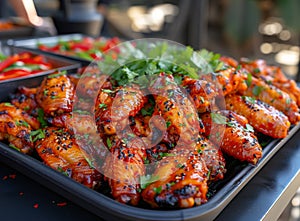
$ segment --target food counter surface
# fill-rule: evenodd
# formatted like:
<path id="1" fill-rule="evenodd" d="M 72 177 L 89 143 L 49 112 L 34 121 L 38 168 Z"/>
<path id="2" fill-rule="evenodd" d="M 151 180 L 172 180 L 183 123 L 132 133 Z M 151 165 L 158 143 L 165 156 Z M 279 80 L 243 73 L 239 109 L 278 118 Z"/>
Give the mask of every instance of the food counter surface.
<path id="1" fill-rule="evenodd" d="M 276 220 L 280 215 L 300 185 L 300 131 L 298 131 L 274 156 L 252 180 L 248 183 L 225 209 L 221 213 L 216 220 Z M 101 220 L 101 219 L 37 183 L 31 179 L 12 169 L 0 161 L 0 198 L 1 220 L 18 220 L 22 219 L 31 220 L 74 220 L 83 220 L 87 221 L 94 220 Z"/>

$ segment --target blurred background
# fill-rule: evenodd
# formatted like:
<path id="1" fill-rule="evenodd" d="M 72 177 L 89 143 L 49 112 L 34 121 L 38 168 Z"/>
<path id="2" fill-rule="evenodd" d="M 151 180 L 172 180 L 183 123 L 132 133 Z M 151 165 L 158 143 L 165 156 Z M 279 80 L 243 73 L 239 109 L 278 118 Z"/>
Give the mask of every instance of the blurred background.
<path id="1" fill-rule="evenodd" d="M 299 80 L 299 74 L 300 10 L 300 0 L 294 0 L 174 0 L 74 0 L 34 0 L 35 5 L 39 16 L 57 19 L 62 12 L 62 3 L 81 2 L 95 6 L 97 11 L 103 18 L 100 31 L 95 35 L 109 36 L 118 36 L 124 39 L 130 39 L 152 37 L 169 39 L 199 49 L 203 48 L 239 59 L 241 57 L 266 59 L 268 63 L 280 65 L 288 76 Z M 58 34 L 66 33 L 66 26 L 58 27 L 56 22 L 55 26 Z M 6 17 L 14 15 L 13 8 L 4 12 Z M 45 35 L 45 32 L 34 31 L 31 35 Z M 86 33 L 82 28 L 75 31 Z M 79 10 L 74 16 L 80 18 Z"/>

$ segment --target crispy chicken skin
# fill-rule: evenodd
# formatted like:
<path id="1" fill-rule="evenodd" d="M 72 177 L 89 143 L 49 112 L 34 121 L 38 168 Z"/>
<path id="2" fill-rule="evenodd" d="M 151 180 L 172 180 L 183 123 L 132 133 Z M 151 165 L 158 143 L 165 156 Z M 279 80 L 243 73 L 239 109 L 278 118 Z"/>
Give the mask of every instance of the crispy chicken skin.
<path id="1" fill-rule="evenodd" d="M 192 207 L 196 205 L 200 205 L 208 201 L 207 200 L 206 194 L 208 190 L 207 180 L 208 170 L 203 159 L 198 152 L 191 152 L 187 158 L 181 157 L 181 154 L 176 155 L 176 157 L 166 157 L 159 162 L 157 167 L 152 176 L 156 178 L 157 180 L 146 187 L 142 192 L 142 199 L 154 208 L 185 208 Z"/>
<path id="2" fill-rule="evenodd" d="M 241 92 L 247 89 L 247 86 L 245 82 L 245 76 L 242 70 L 238 70 L 232 67 L 228 67 L 227 69 L 219 71 L 220 72 L 203 75 L 202 74 L 201 79 L 205 80 L 216 86 L 218 93 L 219 96 L 225 96 L 229 94 L 240 92 Z"/>
<path id="3" fill-rule="evenodd" d="M 41 158 L 45 163 L 47 165 L 54 169 L 64 173 L 72 178 L 76 181 L 90 188 L 94 188 L 100 185 L 101 179 L 101 174 L 90 166 L 85 156 L 77 144 L 73 135 L 69 133 L 67 129 L 63 128 L 49 127 L 44 129 L 43 128 L 44 138 L 38 139 L 35 144 L 35 148 L 37 152 Z"/>
<path id="4" fill-rule="evenodd" d="M 166 123 L 167 131 L 171 141 L 175 144 L 179 139 L 183 142 L 188 143 L 195 143 L 198 134 L 203 128 L 201 123 L 198 117 L 197 112 L 192 102 L 188 98 L 187 96 L 176 83 L 172 75 L 162 73 L 157 76 L 152 84 L 149 89 L 154 96 L 156 105 L 155 108 L 156 109 L 154 115 L 162 116 Z"/>
<path id="5" fill-rule="evenodd" d="M 226 172 L 225 166 L 226 164 L 225 159 L 221 150 L 218 146 L 215 145 L 209 140 L 200 134 L 197 139 L 197 144 L 195 150 L 196 152 L 200 154 L 203 159 L 204 160 L 207 167 L 210 172 L 210 176 L 208 177 L 208 181 L 211 182 L 223 179 Z"/>
<path id="6" fill-rule="evenodd" d="M 139 178 L 145 174 L 144 161 L 146 154 L 144 148 L 144 144 L 141 139 L 130 139 L 128 130 L 132 131 L 130 128 L 130 117 L 134 117 L 140 110 L 146 101 L 145 97 L 141 91 L 136 85 L 119 87 L 114 91 L 101 90 L 97 97 L 95 108 L 95 116 L 97 129 L 102 139 L 111 153 L 105 158 L 105 162 L 103 166 L 105 177 L 110 187 L 113 198 L 122 203 L 134 205 L 138 204 L 140 200 L 140 191 Z M 121 134 L 115 134 L 118 130 Z"/>
<path id="7" fill-rule="evenodd" d="M 242 59 L 240 62 L 241 65 L 254 76 L 263 80 L 267 83 L 271 84 L 283 91 L 289 94 L 291 98 L 293 98 L 299 107 L 300 105 L 300 88 L 297 87 L 297 83 L 293 80 L 286 77 L 282 71 L 280 67 L 267 65 L 266 61 L 261 59 L 254 60 L 250 61 L 251 60 Z"/>
<path id="8" fill-rule="evenodd" d="M 97 97 L 95 108 L 95 117 L 98 131 L 104 135 L 114 135 L 116 132 L 116 127 L 119 131 L 123 131 L 125 127 L 129 126 L 129 117 L 134 116 L 138 113 L 145 103 L 146 102 L 146 98 L 138 87 L 134 85 L 131 86 L 119 87 L 113 93 L 106 90 L 101 90 Z"/>
<path id="9" fill-rule="evenodd" d="M 258 141 L 257 137 L 253 133 L 246 130 L 245 126 L 247 123 L 244 118 L 231 111 L 220 111 L 215 113 L 206 113 L 201 115 L 201 118 L 204 124 L 206 129 L 205 135 L 210 137 L 208 138 L 213 142 L 219 144 L 222 151 L 235 158 L 241 161 L 246 161 L 252 164 L 256 164 L 262 156 L 262 149 Z M 225 122 L 223 122 L 227 124 L 218 124 L 213 121 L 212 114 L 217 114 L 220 116 L 224 116 Z"/>
<path id="10" fill-rule="evenodd" d="M 187 91 L 191 97 L 192 102 L 193 101 L 196 108 L 199 113 L 203 113 L 209 111 L 213 109 L 214 101 L 214 100 L 217 95 L 217 94 L 216 90 L 212 84 L 208 82 L 203 80 L 193 79 L 189 77 L 184 77 L 183 82 L 182 80 L 182 85 Z"/>
<path id="11" fill-rule="evenodd" d="M 249 122 L 249 124 L 253 126 L 255 130 L 274 138 L 283 138 L 287 136 L 288 130 L 290 127 L 290 123 L 287 117 L 281 112 L 277 110 L 273 107 L 266 104 L 258 100 L 252 99 L 248 97 L 237 95 L 229 95 L 225 97 L 226 103 L 226 108 L 239 114 L 247 118 Z"/>
<path id="12" fill-rule="evenodd" d="M 34 111 L 35 111 L 37 107 L 37 103 L 35 97 L 37 89 L 38 88 L 33 88 L 19 87 L 17 93 L 12 95 L 11 96 L 11 103 L 15 106 L 25 111 L 30 114 L 35 114 Z"/>
<path id="13" fill-rule="evenodd" d="M 72 107 L 74 95 L 74 87 L 67 75 L 62 73 L 58 73 L 56 74 L 50 75 L 44 79 L 37 91 L 36 98 L 38 104 L 44 111 L 46 115 L 53 116 L 71 112 L 72 111 Z"/>
<path id="14" fill-rule="evenodd" d="M 272 106 L 278 110 L 284 113 L 292 124 L 296 124 L 300 119 L 299 109 L 296 103 L 288 94 L 272 85 L 269 85 L 262 81 L 254 77 L 252 77 L 251 83 L 246 91 L 243 91 L 242 95 L 247 96 L 254 97 L 252 98 L 258 99 L 267 104 Z"/>
<path id="15" fill-rule="evenodd" d="M 144 160 L 146 156 L 145 151 L 142 144 L 139 140 L 131 142 L 132 146 L 129 146 L 119 140 L 112 146 L 110 152 L 112 153 L 106 157 L 105 162 L 103 166 L 103 170 L 105 175 L 105 179 L 107 180 L 110 187 L 113 198 L 122 203 L 126 204 L 137 205 L 140 200 L 140 176 L 144 176 L 145 172 Z"/>
<path id="16" fill-rule="evenodd" d="M 35 118 L 30 116 L 24 111 L 14 106 L 10 103 L 0 103 L 0 140 L 8 140 L 9 143 L 24 153 L 30 153 L 33 147 L 33 144 L 30 135 L 31 130 L 39 128 L 40 124 Z"/>

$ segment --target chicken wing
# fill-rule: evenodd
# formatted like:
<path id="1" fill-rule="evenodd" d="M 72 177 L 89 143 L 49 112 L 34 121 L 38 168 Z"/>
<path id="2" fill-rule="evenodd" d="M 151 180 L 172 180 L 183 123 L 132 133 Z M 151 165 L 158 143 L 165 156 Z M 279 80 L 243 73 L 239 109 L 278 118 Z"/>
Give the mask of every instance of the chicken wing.
<path id="1" fill-rule="evenodd" d="M 262 81 L 254 77 L 252 77 L 251 82 L 247 90 L 242 92 L 242 95 L 247 96 L 249 96 L 259 100 L 272 106 L 278 110 L 284 113 L 292 124 L 296 124 L 300 119 L 299 109 L 296 103 L 288 94 L 272 85 L 269 85 Z"/>
<path id="2" fill-rule="evenodd" d="M 299 107 L 300 105 L 300 89 L 295 81 L 286 77 L 284 73 L 282 71 L 280 67 L 267 65 L 266 61 L 261 59 L 254 60 L 250 61 L 251 60 L 242 59 L 240 63 L 241 63 L 242 67 L 249 71 L 252 75 L 263 80 L 267 83 L 273 85 L 279 89 L 289 94 L 292 99 L 296 102 Z"/>
<path id="3" fill-rule="evenodd" d="M 207 181 L 208 177 L 208 170 L 204 161 L 197 152 L 192 152 L 187 159 L 180 156 L 180 154 L 174 157 L 166 157 L 158 163 L 158 165 L 152 176 L 155 181 L 147 186 L 142 192 L 142 199 L 154 208 L 186 208 L 207 203 L 207 198 L 206 196 L 208 189 Z"/>
<path id="4" fill-rule="evenodd" d="M 155 79 L 149 89 L 153 95 L 155 99 L 156 106 L 155 107 L 155 115 L 159 115 L 165 120 L 168 134 L 173 144 L 176 144 L 179 139 L 185 143 L 195 143 L 198 134 L 203 128 L 201 122 L 198 117 L 197 112 L 193 104 L 179 86 L 177 86 L 172 75 L 161 73 Z"/>
<path id="5" fill-rule="evenodd" d="M 37 91 L 36 98 L 37 102 L 44 111 L 46 115 L 52 116 L 59 115 L 65 113 L 69 113 L 72 111 L 72 107 L 74 95 L 74 87 L 67 75 L 63 73 L 57 73 L 47 76 L 43 81 Z"/>
<path id="6" fill-rule="evenodd" d="M 125 128 L 130 126 L 129 119 L 130 116 L 135 116 L 140 110 L 143 106 L 146 101 L 146 98 L 141 91 L 137 86 L 132 85 L 132 86 L 121 87 L 116 90 L 112 93 L 112 91 L 107 92 L 107 90 L 101 90 L 97 97 L 95 109 L 95 115 L 97 127 L 99 132 L 105 136 L 108 135 L 113 135 L 117 132 L 116 128 L 120 132 L 124 131 Z M 124 132 L 124 137 L 126 134 Z"/>
<path id="7" fill-rule="evenodd" d="M 281 112 L 275 109 L 275 108 L 264 103 L 259 100 L 256 100 L 250 97 L 235 95 L 237 94 L 233 94 L 225 97 L 226 104 L 226 108 L 239 114 L 247 118 L 250 125 L 254 127 L 255 130 L 274 138 L 282 138 L 286 137 L 290 126 L 290 123 L 287 117 Z"/>
<path id="8" fill-rule="evenodd" d="M 111 154 L 106 157 L 103 169 L 105 177 L 109 184 L 113 198 L 122 203 L 134 205 L 138 204 L 140 200 L 140 185 L 139 183 L 140 177 L 145 175 L 144 160 L 146 156 L 144 147 L 140 140 L 134 141 L 131 142 L 132 146 L 128 146 L 128 145 L 118 140 L 116 144 L 111 147 Z"/>
<path id="9" fill-rule="evenodd" d="M 16 107 L 10 103 L 0 103 L 0 139 L 9 141 L 10 145 L 14 147 L 24 153 L 30 153 L 33 147 L 33 144 L 30 135 L 32 129 L 37 129 L 40 125 L 38 121 L 33 117 L 32 117 L 24 111 Z"/>
<path id="10" fill-rule="evenodd" d="M 255 165 L 262 156 L 262 149 L 259 143 L 257 138 L 254 133 L 247 130 L 245 126 L 247 123 L 244 118 L 231 111 L 220 111 L 213 113 L 206 113 L 200 116 L 206 128 L 205 135 L 213 142 L 219 144 L 222 151 L 235 158 L 241 161 L 246 161 Z M 214 122 L 215 118 L 219 118 L 218 123 Z"/>
<path id="11" fill-rule="evenodd" d="M 192 102 L 193 101 L 196 108 L 199 113 L 204 113 L 204 112 L 212 110 L 214 105 L 214 101 L 217 94 L 216 90 L 212 84 L 206 81 L 202 80 L 193 79 L 188 77 L 185 77 L 182 82 L 182 85 L 187 91 L 191 97 Z"/>
<path id="12" fill-rule="evenodd" d="M 41 133 L 35 137 L 36 141 L 35 148 L 37 152 L 46 165 L 67 175 L 76 181 L 90 188 L 95 188 L 99 186 L 102 178 L 101 174 L 92 167 L 87 160 L 84 154 L 76 142 L 74 135 L 70 134 L 65 128 L 49 127 L 39 131 Z"/>

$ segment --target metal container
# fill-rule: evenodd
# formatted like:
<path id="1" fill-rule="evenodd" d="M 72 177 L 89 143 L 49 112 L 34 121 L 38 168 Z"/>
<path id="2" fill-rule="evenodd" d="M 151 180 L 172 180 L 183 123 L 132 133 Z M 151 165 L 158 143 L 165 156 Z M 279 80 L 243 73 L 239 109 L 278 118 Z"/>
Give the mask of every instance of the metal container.
<path id="1" fill-rule="evenodd" d="M 20 48 L 32 51 L 46 53 L 44 54 L 54 55 L 63 58 L 70 59 L 74 61 L 79 62 L 83 65 L 85 66 L 90 65 L 91 61 L 81 58 L 74 56 L 70 56 L 52 52 L 47 51 L 43 51 L 38 48 L 39 43 L 40 44 L 44 44 L 48 46 L 53 46 L 60 42 L 61 41 L 80 40 L 85 37 L 87 37 L 86 35 L 78 34 L 66 34 L 68 35 L 63 35 L 48 37 L 32 38 L 28 39 L 16 40 L 10 39 L 5 43 L 13 50 L 17 50 L 15 49 Z"/>
<path id="2" fill-rule="evenodd" d="M 38 52 L 30 51 L 33 55 L 43 55 L 47 61 L 51 63 L 52 64 L 52 68 L 48 70 L 35 73 L 28 76 L 20 77 L 12 79 L 5 80 L 1 80 L 0 83 L 0 89 L 1 93 L 10 93 L 14 91 L 14 86 L 20 82 L 32 82 L 31 79 L 39 78 L 54 72 L 57 71 L 74 71 L 81 67 L 80 63 L 69 59 L 56 57 L 57 56 L 47 54 L 42 52 Z M 15 48 L 13 51 L 12 47 L 9 51 L 6 51 L 6 54 L 21 53 L 27 51 L 26 49 L 20 48 Z"/>

